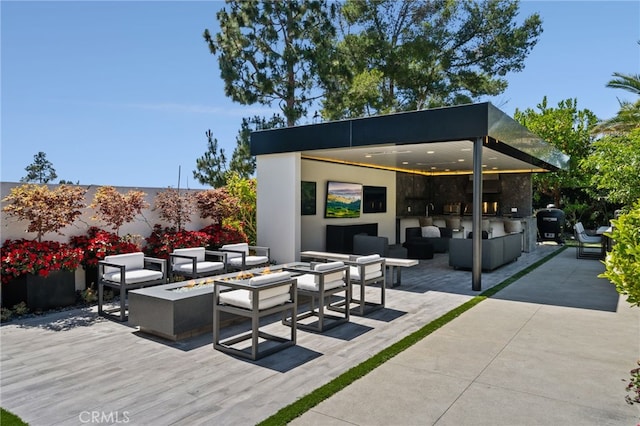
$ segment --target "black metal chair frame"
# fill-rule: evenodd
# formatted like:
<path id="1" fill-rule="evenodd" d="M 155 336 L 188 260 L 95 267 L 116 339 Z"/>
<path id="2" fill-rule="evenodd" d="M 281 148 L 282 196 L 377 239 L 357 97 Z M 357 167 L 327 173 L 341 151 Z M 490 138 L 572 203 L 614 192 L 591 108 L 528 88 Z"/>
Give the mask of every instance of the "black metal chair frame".
<path id="1" fill-rule="evenodd" d="M 279 351 L 296 344 L 297 324 L 295 320 L 297 311 L 297 299 L 296 282 L 294 278 L 267 284 L 254 286 L 232 281 L 214 280 L 213 319 L 213 348 L 223 352 L 247 359 L 256 360 Z M 221 328 L 220 315 L 223 311 L 238 316 L 249 318 L 251 322 L 251 331 L 225 339 L 221 339 Z M 282 313 L 283 319 L 288 311 L 293 319 L 290 325 L 290 337 L 286 338 L 268 333 L 260 330 L 260 319 L 277 313 Z M 286 285 L 290 285 L 290 298 L 288 302 L 272 307 L 259 310 L 259 291 Z M 224 291 L 237 290 L 240 289 L 253 292 L 252 303 L 252 309 L 247 309 L 240 307 L 220 303 L 220 293 Z M 259 342 L 260 338 L 276 343 L 276 345 L 260 351 Z M 250 351 L 233 347 L 235 344 L 251 339 Z"/>
<path id="2" fill-rule="evenodd" d="M 197 257 L 171 253 L 169 256 L 170 266 L 170 275 L 171 281 L 175 281 L 176 277 L 180 276 L 190 278 L 197 278 L 227 273 L 227 253 L 219 251 L 205 250 L 205 260 L 207 256 L 219 258 L 224 265 L 222 269 L 213 271 L 198 272 L 197 267 L 198 263 Z M 192 269 L 193 273 L 191 273 L 180 271 L 174 271 L 173 266 L 175 262 L 173 261 L 179 258 L 190 259 L 192 262 Z"/>
<path id="3" fill-rule="evenodd" d="M 148 264 L 159 265 L 163 276 L 159 279 L 134 283 L 126 283 L 126 265 L 102 261 L 98 261 L 98 314 L 110 318 L 123 322 L 128 319 L 127 310 L 128 308 L 126 298 L 126 293 L 130 290 L 142 288 L 155 285 L 167 284 L 167 263 L 165 259 L 161 259 L 149 257 L 144 257 L 145 269 Z M 116 308 L 105 309 L 103 306 L 104 302 L 104 286 L 120 290 L 120 306 Z M 103 278 L 105 267 L 119 268 L 120 272 L 120 282 L 108 281 Z M 119 312 L 119 315 L 114 315 L 114 312 Z"/>

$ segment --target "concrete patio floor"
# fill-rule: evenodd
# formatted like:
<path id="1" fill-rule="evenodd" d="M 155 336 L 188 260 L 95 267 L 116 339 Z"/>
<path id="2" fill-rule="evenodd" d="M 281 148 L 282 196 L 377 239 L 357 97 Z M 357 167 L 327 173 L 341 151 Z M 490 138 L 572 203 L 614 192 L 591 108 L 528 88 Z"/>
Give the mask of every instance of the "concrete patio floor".
<path id="1" fill-rule="evenodd" d="M 211 333 L 178 342 L 169 342 L 139 332 L 136 328 L 98 317 L 95 308 L 73 310 L 5 324 L 0 328 L 1 350 L 1 405 L 32 425 L 77 425 L 96 415 L 113 423 L 144 425 L 187 425 L 202 424 L 251 425 L 260 421 L 479 293 L 471 291 L 471 272 L 451 270 L 446 253 L 402 272 L 403 286 L 387 289 L 387 308 L 365 317 L 352 317 L 352 322 L 320 334 L 298 331 L 298 345 L 255 362 L 238 359 L 213 350 Z M 600 402 L 611 410 L 610 424 L 627 424 L 638 411 L 624 403 L 624 382 L 638 355 L 638 309 L 630 310 L 604 279 L 595 297 L 584 298 L 580 289 L 573 288 L 560 299 L 548 290 L 558 287 L 567 265 L 540 267 L 545 286 L 521 294 L 516 291 L 526 276 L 449 324 L 459 324 L 459 334 L 454 337 L 462 346 L 453 347 L 450 340 L 428 344 L 430 338 L 448 332 L 443 328 L 296 420 L 295 424 L 478 424 L 477 418 L 466 417 L 465 407 L 480 405 L 488 410 L 487 425 L 502 410 L 514 409 L 509 404 L 517 398 L 537 404 L 551 398 L 523 388 L 516 395 L 504 381 L 510 376 L 497 374 L 487 384 L 477 377 L 493 373 L 482 364 L 505 354 L 503 341 L 515 340 L 508 333 L 495 337 L 490 333 L 503 325 L 526 331 L 519 322 L 530 321 L 531 313 L 547 312 L 533 307 L 558 303 L 572 312 L 590 312 L 594 326 L 613 315 L 617 320 L 597 340 L 579 327 L 583 320 L 570 321 L 561 316 L 553 322 L 553 310 L 538 319 L 555 332 L 555 340 L 546 341 L 532 333 L 512 355 L 536 386 L 555 384 L 535 373 L 546 364 L 544 359 L 525 357 L 528 345 L 560 346 L 567 335 L 580 332 L 582 353 L 587 354 L 591 345 L 605 344 L 611 334 L 617 337 L 607 345 L 609 359 L 600 359 L 593 369 L 607 367 L 611 388 L 594 387 L 584 404 Z M 542 246 L 494 272 L 483 274 L 483 289 L 490 288 L 556 250 L 557 246 Z M 573 278 L 590 283 L 603 265 L 596 261 L 576 260 L 573 248 L 554 258 L 573 265 Z M 565 386 L 555 392 L 580 396 L 594 371 L 577 371 L 575 385 L 568 376 Z M 386 384 L 395 376 L 408 378 L 404 395 Z M 429 415 L 423 415 L 429 400 L 442 406 Z M 435 352 L 437 364 L 419 360 Z M 416 368 L 399 372 L 393 368 L 412 363 Z M 512 304 L 527 306 L 524 313 L 511 309 Z M 380 400 L 389 400 L 389 406 L 377 405 Z M 446 372 L 453 367 L 461 377 Z M 228 333 L 245 326 L 228 327 Z M 413 412 L 415 417 L 404 417 L 400 414 Z M 626 323 L 624 333 L 617 328 Z M 363 417 L 368 410 L 374 417 Z"/>

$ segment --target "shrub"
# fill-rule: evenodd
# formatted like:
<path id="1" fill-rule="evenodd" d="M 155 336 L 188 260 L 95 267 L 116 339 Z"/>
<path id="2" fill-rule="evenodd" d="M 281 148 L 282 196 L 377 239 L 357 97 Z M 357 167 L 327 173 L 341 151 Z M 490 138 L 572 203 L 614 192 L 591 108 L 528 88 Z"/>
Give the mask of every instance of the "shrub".
<path id="1" fill-rule="evenodd" d="M 632 209 L 627 213 L 622 215 L 617 219 L 612 221 L 613 225 L 613 229 L 610 236 L 615 242 L 611 251 L 607 256 L 605 260 L 605 272 L 599 276 L 609 279 L 616 286 L 616 290 L 621 294 L 627 296 L 627 301 L 633 306 L 640 306 L 640 200 L 637 200 Z"/>
<path id="2" fill-rule="evenodd" d="M 141 250 L 139 246 L 126 240 L 127 237 L 119 237 L 114 233 L 102 230 L 96 227 L 90 227 L 86 235 L 70 237 L 70 246 L 81 249 L 83 253 L 81 264 L 84 268 L 91 267 L 97 267 L 99 261 L 104 259 L 108 255 L 130 253 L 137 252 Z"/>
<path id="3" fill-rule="evenodd" d="M 156 223 L 150 236 L 146 238 L 145 253 L 149 256 L 164 259 L 168 259 L 171 252 L 177 248 L 204 247 L 209 245 L 210 236 L 204 232 L 179 230 L 173 227 L 164 227 Z"/>
<path id="4" fill-rule="evenodd" d="M 200 231 L 209 235 L 209 246 L 218 248 L 225 244 L 241 242 L 248 242 L 247 236 L 241 231 L 230 226 L 217 224 L 213 224 L 201 229 Z"/>
<path id="5" fill-rule="evenodd" d="M 35 274 L 45 277 L 49 275 L 52 271 L 61 270 L 65 270 L 74 271 L 79 266 L 83 256 L 82 249 L 74 248 L 69 245 L 53 241 L 40 242 L 31 240 L 22 239 L 20 240 L 6 240 L 1 247 L 2 283 L 7 283 L 13 279 L 28 274 Z"/>

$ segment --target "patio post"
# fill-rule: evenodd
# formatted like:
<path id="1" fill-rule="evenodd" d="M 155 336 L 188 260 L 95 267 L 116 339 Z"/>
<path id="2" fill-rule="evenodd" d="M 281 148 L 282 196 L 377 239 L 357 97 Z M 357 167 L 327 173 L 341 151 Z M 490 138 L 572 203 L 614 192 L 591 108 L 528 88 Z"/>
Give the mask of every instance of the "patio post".
<path id="1" fill-rule="evenodd" d="M 472 233 L 472 291 L 481 291 L 482 245 L 482 160 L 483 138 L 476 138 L 474 142 L 473 159 L 473 186 Z"/>

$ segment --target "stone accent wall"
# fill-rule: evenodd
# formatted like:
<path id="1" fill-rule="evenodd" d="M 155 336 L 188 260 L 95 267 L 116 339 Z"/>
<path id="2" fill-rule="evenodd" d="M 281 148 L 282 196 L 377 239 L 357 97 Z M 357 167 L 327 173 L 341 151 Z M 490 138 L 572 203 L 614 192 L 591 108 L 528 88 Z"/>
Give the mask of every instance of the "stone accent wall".
<path id="1" fill-rule="evenodd" d="M 406 173 L 396 173 L 396 213 L 398 217 L 415 216 L 425 216 L 427 204 L 432 203 L 434 208 L 429 207 L 429 214 L 439 215 L 443 214 L 444 204 L 461 203 L 461 212 L 464 212 L 464 205 L 472 202 L 471 183 L 468 175 L 452 176 L 430 176 L 414 175 Z M 497 182 L 491 182 L 492 186 L 497 184 L 498 192 L 487 193 L 483 194 L 483 201 L 497 201 L 499 205 L 498 216 L 512 215 L 511 209 L 516 207 L 518 217 L 525 217 L 533 214 L 532 201 L 532 185 L 531 174 L 521 173 L 523 174 L 502 174 Z"/>

